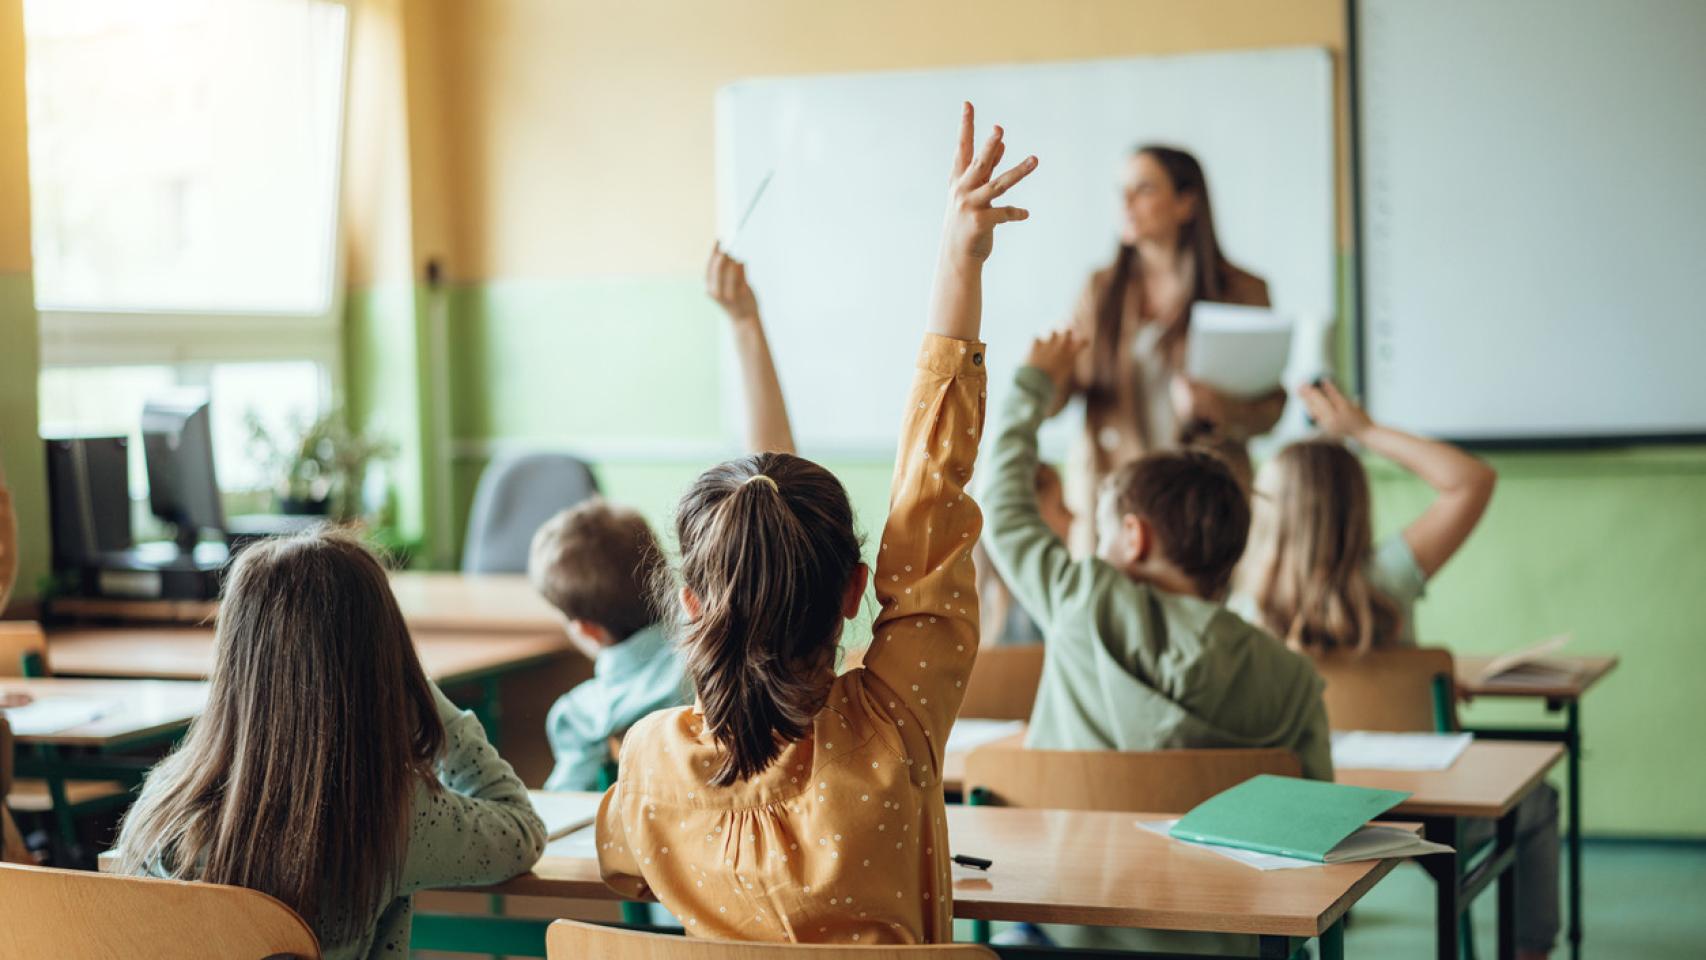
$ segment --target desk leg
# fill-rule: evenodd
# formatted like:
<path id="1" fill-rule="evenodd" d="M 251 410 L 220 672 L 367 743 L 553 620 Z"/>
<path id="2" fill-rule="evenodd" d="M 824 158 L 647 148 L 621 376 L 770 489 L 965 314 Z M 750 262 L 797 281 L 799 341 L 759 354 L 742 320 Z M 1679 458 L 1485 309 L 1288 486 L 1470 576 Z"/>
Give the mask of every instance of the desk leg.
<path id="1" fill-rule="evenodd" d="M 487 676 L 480 681 L 481 701 L 475 712 L 486 732 L 488 740 L 495 748 L 501 744 L 501 695 L 499 678 L 495 676 Z"/>
<path id="2" fill-rule="evenodd" d="M 1515 960 L 1516 870 L 1513 862 L 1499 873 L 1497 881 L 1497 955 L 1500 960 Z M 1495 855 L 1515 848 L 1517 829 L 1517 811 L 1515 807 L 1499 820 L 1496 825 Z"/>
<path id="3" fill-rule="evenodd" d="M 1344 921 L 1342 917 L 1320 935 L 1319 942 L 1319 960 L 1344 960 Z"/>
<path id="4" fill-rule="evenodd" d="M 78 843 L 75 818 L 71 809 L 65 785 L 66 777 L 61 765 L 60 747 L 50 744 L 37 745 L 36 756 L 44 768 L 42 775 L 48 789 L 52 816 L 57 837 L 50 846 L 55 866 L 67 869 L 78 866 L 73 861 Z"/>
<path id="5" fill-rule="evenodd" d="M 1258 935 L 1258 948 L 1257 957 L 1261 960 L 1291 960 L 1293 949 L 1291 938 L 1286 936 L 1266 935 Z"/>
<path id="6" fill-rule="evenodd" d="M 1579 701 L 1571 699 L 1565 707 L 1565 741 L 1567 753 L 1567 782 L 1569 798 L 1568 819 L 1569 839 L 1568 843 L 1569 885 L 1568 892 L 1570 919 L 1568 933 L 1572 960 L 1579 960 L 1582 935 L 1581 800 Z"/>
<path id="7" fill-rule="evenodd" d="M 1424 835 L 1427 839 L 1451 846 L 1455 852 L 1431 855 L 1419 858 L 1420 863 L 1436 883 L 1436 950 L 1439 960 L 1458 960 L 1460 951 L 1461 882 L 1457 851 L 1458 837 L 1457 820 L 1451 817 L 1435 817 L 1424 820 Z"/>

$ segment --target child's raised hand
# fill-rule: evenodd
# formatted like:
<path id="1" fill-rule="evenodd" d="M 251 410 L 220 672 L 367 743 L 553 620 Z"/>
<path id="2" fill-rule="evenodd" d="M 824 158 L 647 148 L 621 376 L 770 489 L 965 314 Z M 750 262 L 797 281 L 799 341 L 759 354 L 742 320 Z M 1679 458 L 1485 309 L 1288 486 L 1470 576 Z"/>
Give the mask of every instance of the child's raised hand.
<path id="1" fill-rule="evenodd" d="M 1337 438 L 1357 438 L 1372 425 L 1371 419 L 1356 403 L 1345 397 L 1329 379 L 1323 378 L 1299 388 L 1299 395 L 1306 405 L 1310 415 L 1323 431 Z"/>
<path id="2" fill-rule="evenodd" d="M 706 269 L 705 281 L 707 294 L 720 305 L 733 321 L 757 319 L 758 313 L 756 298 L 746 278 L 744 264 L 730 256 L 720 248 L 720 244 L 714 244 Z"/>
<path id="3" fill-rule="evenodd" d="M 1033 340 L 1026 357 L 1025 364 L 1039 369 L 1053 382 L 1057 396 L 1063 395 L 1076 363 L 1078 355 L 1087 344 L 1086 338 L 1075 330 L 1065 329 L 1051 332 Z"/>
<path id="4" fill-rule="evenodd" d="M 994 206 L 992 202 L 1036 169 L 1037 159 L 1031 156 L 991 179 L 996 166 L 1004 152 L 1003 129 L 996 125 L 981 150 L 974 155 L 974 110 L 970 102 L 963 105 L 958 147 L 951 173 L 949 209 L 944 227 L 943 254 L 949 258 L 980 263 L 992 253 L 994 228 L 997 224 L 1028 218 L 1028 210 L 1013 206 Z"/>

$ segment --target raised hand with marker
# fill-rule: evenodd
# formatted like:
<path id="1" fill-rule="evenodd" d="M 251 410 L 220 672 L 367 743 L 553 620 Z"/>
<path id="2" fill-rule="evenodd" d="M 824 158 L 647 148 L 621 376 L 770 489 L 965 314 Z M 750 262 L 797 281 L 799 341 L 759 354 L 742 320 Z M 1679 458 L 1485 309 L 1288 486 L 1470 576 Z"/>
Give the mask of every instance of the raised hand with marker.
<path id="1" fill-rule="evenodd" d="M 747 407 L 746 440 L 750 452 L 796 453 L 796 448 L 779 381 L 761 319 L 756 297 L 747 279 L 745 264 L 729 255 L 720 245 L 714 244 L 706 267 L 705 282 L 707 295 L 720 306 L 728 317 L 740 364 Z"/>

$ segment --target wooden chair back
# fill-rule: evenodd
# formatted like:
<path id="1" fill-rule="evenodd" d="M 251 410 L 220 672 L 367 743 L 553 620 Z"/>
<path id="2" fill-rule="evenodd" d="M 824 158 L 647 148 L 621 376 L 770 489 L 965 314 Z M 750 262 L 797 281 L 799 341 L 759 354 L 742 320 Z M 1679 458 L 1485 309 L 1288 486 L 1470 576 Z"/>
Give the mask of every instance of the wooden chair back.
<path id="1" fill-rule="evenodd" d="M 6 806 L 6 800 L 10 793 L 13 779 L 14 746 L 9 724 L 4 716 L 0 714 L 0 862 L 13 863 L 31 863 L 28 849 Z"/>
<path id="2" fill-rule="evenodd" d="M 1005 720 L 1029 720 L 1036 697 L 1044 665 L 1044 644 L 1027 644 L 1011 646 L 985 646 L 980 649 L 968 680 L 959 715 L 964 717 Z"/>
<path id="3" fill-rule="evenodd" d="M 314 933 L 298 915 L 271 896 L 240 887 L 5 864 L 0 864 L 0 903 L 6 904 L 6 920 L 0 923 L 0 956 L 93 960 L 115 957 L 186 960 L 318 960 L 322 955 Z"/>
<path id="4" fill-rule="evenodd" d="M 970 944 L 899 946 L 812 945 L 712 940 L 635 931 L 558 919 L 546 929 L 547 960 L 582 960 L 595 957 L 601 960 L 995 960 L 996 954 L 986 947 Z"/>
<path id="5" fill-rule="evenodd" d="M 38 667 L 34 674 L 46 674 L 47 644 L 45 635 L 40 625 L 31 621 L 0 621 L 0 677 L 17 677 L 27 675 L 24 666 L 27 658 L 33 658 Z"/>
<path id="6" fill-rule="evenodd" d="M 1398 732 L 1450 732 L 1457 729 L 1454 690 L 1454 665 L 1451 651 L 1441 648 L 1392 648 L 1373 650 L 1359 656 L 1341 652 L 1315 659 L 1315 666 L 1326 683 L 1324 695 L 1330 728 L 1337 730 L 1364 730 Z"/>
<path id="7" fill-rule="evenodd" d="M 1034 750 L 994 745 L 974 749 L 966 758 L 964 785 L 973 801 L 1020 807 L 1075 810 L 1183 813 L 1212 796 L 1261 773 L 1297 777 L 1302 771 L 1296 755 L 1284 749 L 1190 749 L 1136 752 Z"/>

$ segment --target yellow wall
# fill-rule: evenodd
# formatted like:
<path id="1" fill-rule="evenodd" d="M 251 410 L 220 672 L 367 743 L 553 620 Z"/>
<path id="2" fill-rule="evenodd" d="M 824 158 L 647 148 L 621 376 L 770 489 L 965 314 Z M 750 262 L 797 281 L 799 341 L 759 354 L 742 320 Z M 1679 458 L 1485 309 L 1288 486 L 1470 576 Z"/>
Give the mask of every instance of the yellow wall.
<path id="1" fill-rule="evenodd" d="M 27 274 L 31 266 L 29 220 L 30 213 L 24 84 L 22 0 L 0 0 L 0 275 Z"/>
<path id="2" fill-rule="evenodd" d="M 758 0 L 593 2 L 588 0 L 418 0 L 442 17 L 443 101 L 454 277 L 464 279 L 692 273 L 713 230 L 713 93 L 720 85 L 748 76 L 934 67 L 1296 45 L 1342 49 L 1344 29 L 1341 0 Z"/>
<path id="3" fill-rule="evenodd" d="M 0 459 L 13 494 L 18 523 L 20 561 L 12 614 L 36 595 L 37 580 L 47 572 L 49 555 L 46 513 L 45 459 L 38 431 L 37 371 L 39 362 L 39 338 L 31 277 L 30 217 L 22 7 L 22 0 L 0 0 Z"/>

